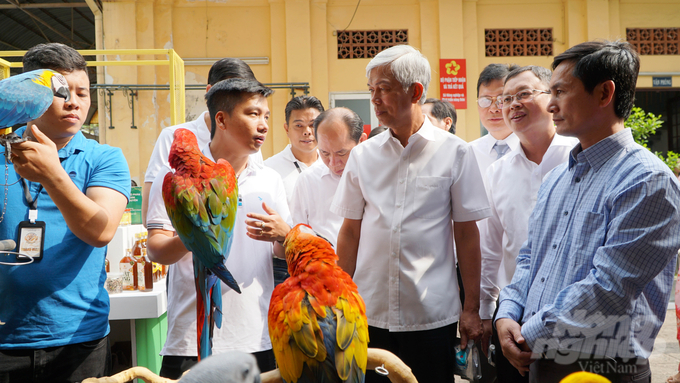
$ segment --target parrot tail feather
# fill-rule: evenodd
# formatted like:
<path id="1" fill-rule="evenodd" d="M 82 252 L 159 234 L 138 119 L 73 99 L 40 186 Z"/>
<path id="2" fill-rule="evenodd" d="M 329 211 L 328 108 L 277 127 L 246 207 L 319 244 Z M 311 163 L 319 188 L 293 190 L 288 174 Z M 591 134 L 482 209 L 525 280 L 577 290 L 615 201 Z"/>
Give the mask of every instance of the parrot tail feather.
<path id="1" fill-rule="evenodd" d="M 238 285 L 238 283 L 229 271 L 222 265 L 217 266 L 219 267 L 214 267 L 210 269 L 214 274 L 228 286 L 235 291 L 240 294 L 241 292 L 240 288 Z"/>

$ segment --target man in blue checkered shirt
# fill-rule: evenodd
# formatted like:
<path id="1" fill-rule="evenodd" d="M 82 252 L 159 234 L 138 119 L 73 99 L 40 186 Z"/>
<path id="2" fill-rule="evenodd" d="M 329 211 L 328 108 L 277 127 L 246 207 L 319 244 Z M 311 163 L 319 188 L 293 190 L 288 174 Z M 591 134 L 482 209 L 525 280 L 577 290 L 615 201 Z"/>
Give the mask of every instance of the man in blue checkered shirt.
<path id="1" fill-rule="evenodd" d="M 529 373 L 530 382 L 558 382 L 569 373 L 584 370 L 603 375 L 615 382 L 651 382 L 648 360 L 655 339 L 664 320 L 671 291 L 677 250 L 680 246 L 680 185 L 669 168 L 647 149 L 635 143 L 630 130 L 623 127 L 632 107 L 640 59 L 627 42 L 596 41 L 579 44 L 554 58 L 550 88 L 551 100 L 548 106 L 559 134 L 576 137 L 581 142 L 571 152 L 568 162 L 554 169 L 541 186 L 536 205 L 529 222 L 529 238 L 520 251 L 512 282 L 500 294 L 501 301 L 495 323 L 504 353 L 521 374 Z"/>

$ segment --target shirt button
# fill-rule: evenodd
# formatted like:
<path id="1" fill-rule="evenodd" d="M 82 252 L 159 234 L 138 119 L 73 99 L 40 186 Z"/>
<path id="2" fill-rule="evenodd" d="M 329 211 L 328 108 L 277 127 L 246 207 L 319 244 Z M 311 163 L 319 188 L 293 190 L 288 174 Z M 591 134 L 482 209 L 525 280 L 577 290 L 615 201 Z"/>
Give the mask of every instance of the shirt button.
<path id="1" fill-rule="evenodd" d="M 402 160 L 405 161 L 407 160 L 407 157 L 402 157 Z"/>
<path id="2" fill-rule="evenodd" d="M 398 230 L 397 226 L 396 228 L 395 226 L 393 229 L 393 233 L 394 231 L 396 233 Z"/>
<path id="3" fill-rule="evenodd" d="M 398 183 L 403 184 L 404 183 L 404 179 L 402 179 L 398 181 L 400 182 Z"/>
<path id="4" fill-rule="evenodd" d="M 554 243 L 552 246 L 553 249 L 556 249 L 557 247 L 556 243 L 555 245 Z"/>
<path id="5" fill-rule="evenodd" d="M 532 316 L 536 314 L 535 310 L 534 312 L 533 310 L 531 316 L 532 314 Z"/>
<path id="6" fill-rule="evenodd" d="M 579 178 L 581 177 L 576 177 L 575 180 L 576 183 L 579 183 L 581 179 Z"/>
<path id="7" fill-rule="evenodd" d="M 564 211 L 564 215 L 567 216 L 568 215 L 568 211 Z"/>
<path id="8" fill-rule="evenodd" d="M 400 208 L 402 206 L 401 203 L 397 203 L 395 206 L 398 208 Z"/>
<path id="9" fill-rule="evenodd" d="M 541 279 L 541 282 L 544 282 L 545 280 L 545 279 L 543 276 Z"/>

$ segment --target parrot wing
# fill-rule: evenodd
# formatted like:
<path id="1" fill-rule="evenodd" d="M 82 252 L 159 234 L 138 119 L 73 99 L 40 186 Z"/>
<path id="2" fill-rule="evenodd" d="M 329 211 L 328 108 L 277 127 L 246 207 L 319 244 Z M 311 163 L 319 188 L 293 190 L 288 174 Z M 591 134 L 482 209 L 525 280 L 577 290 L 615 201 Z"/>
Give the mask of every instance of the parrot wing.
<path id="1" fill-rule="evenodd" d="M 0 128 L 8 127 L 18 124 L 22 124 L 40 117 L 49 107 L 52 104 L 54 95 L 51 86 L 43 85 L 40 81 L 36 81 L 45 70 L 36 70 L 7 78 L 0 82 Z"/>
<path id="2" fill-rule="evenodd" d="M 231 288 L 240 293 L 240 287 L 224 264 L 228 256 L 232 240 L 234 223 L 235 223 L 238 193 L 235 175 L 231 179 L 227 167 L 222 163 L 218 162 L 211 173 L 198 178 L 186 178 L 174 173 L 166 174 L 163 186 L 163 195 L 169 217 L 178 235 L 186 247 L 209 269 Z"/>
<path id="3" fill-rule="evenodd" d="M 334 287 L 338 287 L 337 280 L 326 283 L 314 283 L 315 289 L 306 289 L 301 286 L 299 277 L 292 277 L 275 288 L 270 304 L 269 318 L 269 330 L 275 356 L 284 381 L 289 382 L 346 382 L 357 383 L 364 382 L 367 358 L 368 331 L 363 301 L 359 304 L 355 301 L 359 294 L 349 293 L 350 297 L 345 297 L 347 290 L 337 296 L 335 305 L 324 305 L 320 303 Z"/>

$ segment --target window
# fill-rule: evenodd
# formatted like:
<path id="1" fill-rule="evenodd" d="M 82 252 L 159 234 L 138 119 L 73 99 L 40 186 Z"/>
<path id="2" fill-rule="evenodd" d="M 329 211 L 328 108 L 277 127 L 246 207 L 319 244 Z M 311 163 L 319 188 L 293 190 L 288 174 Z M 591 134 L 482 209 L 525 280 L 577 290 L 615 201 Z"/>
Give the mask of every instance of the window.
<path id="1" fill-rule="evenodd" d="M 338 59 L 373 58 L 380 52 L 395 45 L 408 44 L 408 30 L 365 30 L 361 31 L 357 30 L 353 31 L 344 30 L 337 33 Z"/>
<path id="2" fill-rule="evenodd" d="M 549 56 L 553 55 L 553 45 L 552 28 L 546 28 L 544 29 L 485 29 L 485 51 L 487 57 L 520 56 Z"/>
<path id="3" fill-rule="evenodd" d="M 680 28 L 626 28 L 627 41 L 634 46 L 640 55 L 678 55 L 680 50 L 680 40 L 679 36 Z"/>

